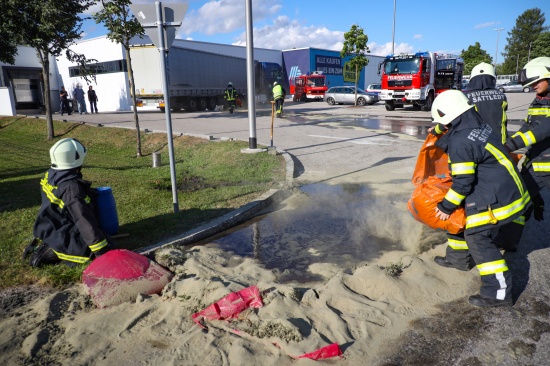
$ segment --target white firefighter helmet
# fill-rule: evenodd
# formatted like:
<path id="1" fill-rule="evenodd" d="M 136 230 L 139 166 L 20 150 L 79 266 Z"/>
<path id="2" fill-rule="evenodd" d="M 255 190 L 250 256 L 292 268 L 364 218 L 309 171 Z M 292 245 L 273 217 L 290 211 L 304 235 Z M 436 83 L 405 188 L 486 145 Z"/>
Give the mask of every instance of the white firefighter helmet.
<path id="1" fill-rule="evenodd" d="M 471 72 L 471 78 L 472 78 L 479 75 L 489 75 L 496 79 L 495 69 L 492 65 L 488 63 L 482 62 L 474 67 Z"/>
<path id="2" fill-rule="evenodd" d="M 232 82 L 228 82 L 228 87 L 231 86 L 233 86 Z"/>
<path id="3" fill-rule="evenodd" d="M 440 123 L 444 125 L 447 125 L 459 116 L 474 106 L 462 92 L 458 90 L 447 90 L 437 96 L 432 105 L 431 114 L 433 123 Z"/>
<path id="4" fill-rule="evenodd" d="M 525 86 L 529 86 L 540 80 L 545 79 L 550 79 L 550 57 L 539 57 L 532 60 L 525 65 L 519 77 L 519 81 Z"/>
<path id="5" fill-rule="evenodd" d="M 274 88 L 277 84 L 278 86 L 278 82 L 276 80 L 273 84 L 273 86 Z"/>
<path id="6" fill-rule="evenodd" d="M 71 138 L 65 138 L 54 144 L 50 150 L 51 167 L 55 170 L 63 170 L 75 168 L 82 166 L 86 155 L 86 149 L 78 140 Z"/>

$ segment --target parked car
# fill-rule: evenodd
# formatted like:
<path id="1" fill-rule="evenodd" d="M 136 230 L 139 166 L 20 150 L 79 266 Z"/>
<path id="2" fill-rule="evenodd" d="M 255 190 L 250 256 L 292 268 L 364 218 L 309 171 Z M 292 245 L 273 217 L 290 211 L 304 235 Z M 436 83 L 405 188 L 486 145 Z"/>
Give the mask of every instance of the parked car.
<path id="1" fill-rule="evenodd" d="M 501 85 L 497 85 L 497 89 L 501 91 L 502 92 L 528 92 L 532 91 L 532 88 L 528 86 L 524 86 L 520 83 L 517 81 L 511 81 L 509 82 Z"/>
<path id="2" fill-rule="evenodd" d="M 382 90 L 381 84 L 369 84 L 366 89 L 367 92 L 372 92 L 377 94 L 378 96 Z"/>
<path id="3" fill-rule="evenodd" d="M 330 105 L 339 104 L 355 104 L 355 86 L 337 86 L 329 89 L 325 94 L 324 100 Z M 371 92 L 367 92 L 360 88 L 357 88 L 357 105 L 361 106 L 374 104 L 379 101 L 378 94 Z"/>

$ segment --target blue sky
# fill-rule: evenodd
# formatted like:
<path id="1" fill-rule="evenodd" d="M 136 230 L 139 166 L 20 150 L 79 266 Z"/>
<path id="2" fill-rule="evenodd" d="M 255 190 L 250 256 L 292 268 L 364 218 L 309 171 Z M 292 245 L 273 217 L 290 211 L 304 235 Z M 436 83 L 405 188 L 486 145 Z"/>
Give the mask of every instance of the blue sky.
<path id="1" fill-rule="evenodd" d="M 254 43 L 256 47 L 279 49 L 310 47 L 338 50 L 342 49 L 343 35 L 354 24 L 360 25 L 369 39 L 368 44 L 372 54 L 385 55 L 391 53 L 394 0 L 252 0 L 254 20 Z M 494 58 L 498 40 L 498 62 L 502 62 L 507 35 L 515 25 L 517 19 L 525 10 L 537 7 L 546 15 L 546 25 L 550 25 L 550 0 L 520 0 L 505 1 L 501 0 L 428 1 L 396 0 L 395 52 L 433 51 L 438 52 L 458 53 L 477 42 Z M 245 22 L 245 0 L 188 0 L 189 8 L 178 34 L 178 38 L 214 43 L 246 45 Z M 106 30 L 92 21 L 87 21 L 83 27 L 86 39 L 104 35 Z M 154 3 L 154 0 L 136 0 L 135 3 Z M 499 35 L 498 28 L 504 28 Z M 165 4 L 177 2 L 172 0 Z"/>

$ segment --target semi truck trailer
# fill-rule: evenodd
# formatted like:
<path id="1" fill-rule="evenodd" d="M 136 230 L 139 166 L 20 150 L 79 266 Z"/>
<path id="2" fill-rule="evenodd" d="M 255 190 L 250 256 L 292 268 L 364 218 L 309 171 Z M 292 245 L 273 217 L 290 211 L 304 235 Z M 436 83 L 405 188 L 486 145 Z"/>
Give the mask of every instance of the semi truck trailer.
<path id="1" fill-rule="evenodd" d="M 170 50 L 167 57 L 167 75 L 171 109 L 175 111 L 185 110 L 192 111 L 214 110 L 217 105 L 224 105 L 224 92 L 228 83 L 232 82 L 240 97 L 245 97 L 247 93 L 247 76 L 246 59 L 231 56 L 174 46 Z M 131 54 L 137 98 L 142 101 L 144 105 L 155 105 L 163 112 L 165 112 L 160 59 L 158 49 L 153 46 L 139 46 L 131 48 Z M 282 82 L 282 67 L 276 63 L 254 61 L 255 83 L 255 95 L 257 104 L 272 100 L 272 85 L 274 81 Z"/>

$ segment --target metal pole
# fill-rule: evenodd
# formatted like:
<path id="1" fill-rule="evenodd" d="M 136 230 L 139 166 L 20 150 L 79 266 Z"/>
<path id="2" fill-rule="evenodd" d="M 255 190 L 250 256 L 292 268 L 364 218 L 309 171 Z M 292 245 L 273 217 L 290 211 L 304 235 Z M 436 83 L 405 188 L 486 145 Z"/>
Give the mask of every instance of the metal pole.
<path id="1" fill-rule="evenodd" d="M 394 0 L 394 5 L 393 22 L 392 39 L 392 54 L 394 54 L 394 47 L 395 43 L 394 39 L 395 35 L 395 26 L 396 8 L 396 0 Z"/>
<path id="2" fill-rule="evenodd" d="M 248 106 L 249 128 L 249 149 L 257 149 L 256 126 L 255 103 L 255 87 L 254 64 L 253 26 L 252 19 L 252 0 L 246 0 L 246 33 L 247 39 L 246 43 L 247 63 L 247 96 Z"/>
<path id="3" fill-rule="evenodd" d="M 161 72 L 163 87 L 163 91 L 165 103 L 165 109 L 167 132 L 167 136 L 169 155 L 169 160 L 171 177 L 171 181 L 173 200 L 173 205 L 174 213 L 178 213 L 179 209 L 177 191 L 176 177 L 172 129 L 170 99 L 168 82 L 168 78 L 166 72 L 166 58 L 167 56 L 165 44 L 164 26 L 161 2 L 155 2 L 157 19 L 157 25 L 159 40 L 159 46 L 158 46 L 161 64 Z"/>
<path id="4" fill-rule="evenodd" d="M 496 29 L 493 29 L 498 32 L 497 35 L 496 49 L 495 54 L 495 61 L 494 66 L 496 70 L 497 65 L 498 49 L 499 38 L 500 32 L 505 28 L 500 28 Z"/>
<path id="5" fill-rule="evenodd" d="M 271 101 L 272 110 L 271 113 L 271 125 L 270 142 L 270 146 L 273 147 L 273 136 L 274 124 L 275 106 L 275 101 Z"/>

